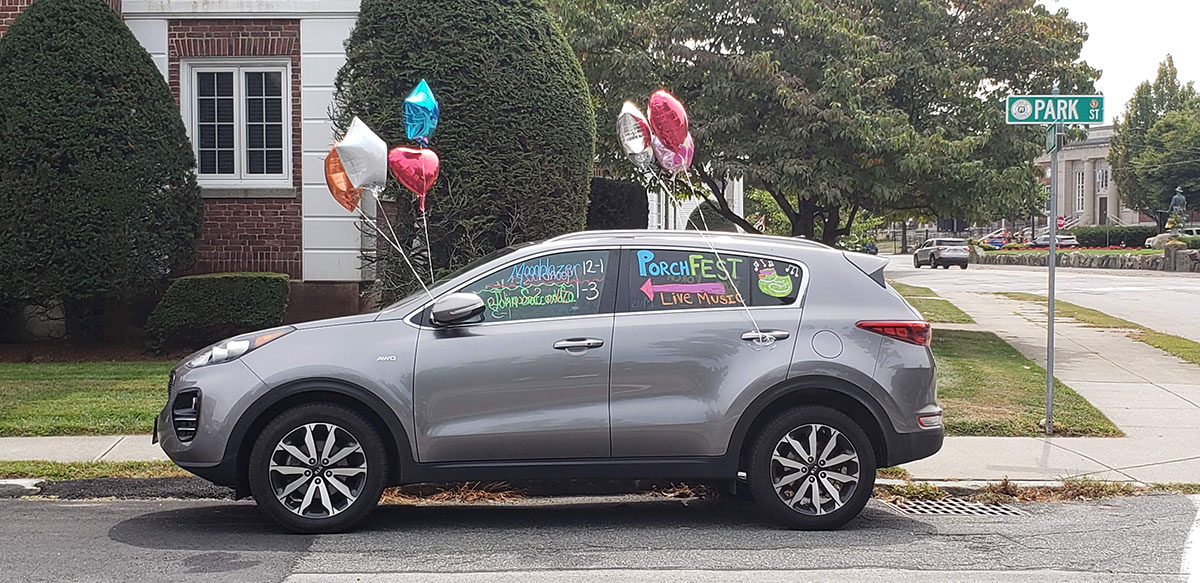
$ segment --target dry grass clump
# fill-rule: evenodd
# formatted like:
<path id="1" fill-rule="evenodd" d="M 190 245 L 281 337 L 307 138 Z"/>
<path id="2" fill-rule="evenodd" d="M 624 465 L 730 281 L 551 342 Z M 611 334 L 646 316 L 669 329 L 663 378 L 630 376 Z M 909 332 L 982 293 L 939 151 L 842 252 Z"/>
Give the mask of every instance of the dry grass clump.
<path id="1" fill-rule="evenodd" d="M 1000 482 L 990 484 L 967 498 L 971 500 L 987 503 L 1085 501 L 1114 497 L 1137 496 L 1146 492 L 1147 488 L 1124 482 L 1112 482 L 1086 478 L 1075 478 L 1064 480 L 1060 486 L 1017 486 L 1006 478 Z"/>
<path id="2" fill-rule="evenodd" d="M 513 502 L 524 497 L 519 490 L 514 489 L 504 482 L 468 482 L 457 484 L 416 485 L 387 488 L 380 499 L 380 504 L 405 505 L 446 504 L 480 504 Z"/>
<path id="3" fill-rule="evenodd" d="M 684 483 L 673 483 L 665 488 L 655 488 L 650 491 L 650 495 L 661 496 L 666 498 L 685 499 L 692 499 L 690 498 L 703 499 L 712 498 L 717 495 L 711 488 L 705 485 L 692 485 Z"/>
<path id="4" fill-rule="evenodd" d="M 939 500 L 950 496 L 947 492 L 933 485 L 923 482 L 907 482 L 901 485 L 891 486 L 880 486 L 875 489 L 876 497 L 895 503 L 905 500 Z"/>

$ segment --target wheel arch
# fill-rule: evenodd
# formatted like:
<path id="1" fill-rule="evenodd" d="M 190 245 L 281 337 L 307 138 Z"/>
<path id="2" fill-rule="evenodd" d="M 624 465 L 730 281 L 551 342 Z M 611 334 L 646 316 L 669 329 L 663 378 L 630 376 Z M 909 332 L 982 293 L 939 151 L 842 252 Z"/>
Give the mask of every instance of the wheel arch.
<path id="1" fill-rule="evenodd" d="M 236 423 L 228 441 L 225 459 L 232 462 L 237 497 L 249 494 L 248 468 L 250 455 L 256 440 L 264 427 L 280 413 L 298 405 L 315 402 L 328 402 L 344 406 L 364 416 L 379 433 L 388 450 L 388 459 L 400 463 L 393 462 L 387 484 L 398 483 L 401 469 L 406 467 L 410 468 L 414 458 L 406 431 L 398 418 L 387 404 L 363 387 L 339 379 L 313 378 L 289 382 L 271 390 L 252 404 Z"/>
<path id="2" fill-rule="evenodd" d="M 873 397 L 864 389 L 846 380 L 828 376 L 807 376 L 787 380 L 763 393 L 753 401 L 742 415 L 732 434 L 729 451 L 737 453 L 737 471 L 745 471 L 753 436 L 781 411 L 800 405 L 822 405 L 846 414 L 860 426 L 871 441 L 877 463 L 883 468 L 888 459 L 890 437 L 895 431 L 886 413 Z"/>

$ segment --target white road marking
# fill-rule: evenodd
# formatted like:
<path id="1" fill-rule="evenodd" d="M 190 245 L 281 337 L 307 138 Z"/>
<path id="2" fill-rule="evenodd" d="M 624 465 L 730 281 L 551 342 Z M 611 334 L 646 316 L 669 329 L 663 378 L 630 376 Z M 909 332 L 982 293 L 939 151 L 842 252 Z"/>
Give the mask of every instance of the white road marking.
<path id="1" fill-rule="evenodd" d="M 1181 573 L 1186 576 L 1189 583 L 1200 583 L 1200 495 L 1187 496 L 1195 504 L 1197 512 L 1194 518 L 1192 526 L 1184 547 L 1181 568 Z"/>

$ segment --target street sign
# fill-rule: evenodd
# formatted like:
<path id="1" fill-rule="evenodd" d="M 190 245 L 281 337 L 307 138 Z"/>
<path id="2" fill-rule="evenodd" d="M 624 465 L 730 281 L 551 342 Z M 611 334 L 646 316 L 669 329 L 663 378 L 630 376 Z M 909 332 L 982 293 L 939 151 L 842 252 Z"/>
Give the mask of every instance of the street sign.
<path id="1" fill-rule="evenodd" d="M 1083 96 L 1077 95 L 1009 95 L 1007 99 L 1007 124 L 1052 124 L 1056 123 L 1073 124 L 1098 124 L 1104 120 L 1103 108 L 1104 98 L 1098 95 Z"/>
<path id="2" fill-rule="evenodd" d="M 1056 151 L 1058 147 L 1057 130 L 1057 126 L 1054 124 L 1050 124 L 1047 129 L 1046 136 L 1046 153 L 1050 153 Z"/>
<path id="3" fill-rule="evenodd" d="M 1056 222 L 1058 228 L 1061 229 L 1065 227 L 1066 223 L 1066 218 L 1063 216 L 1058 216 Z"/>

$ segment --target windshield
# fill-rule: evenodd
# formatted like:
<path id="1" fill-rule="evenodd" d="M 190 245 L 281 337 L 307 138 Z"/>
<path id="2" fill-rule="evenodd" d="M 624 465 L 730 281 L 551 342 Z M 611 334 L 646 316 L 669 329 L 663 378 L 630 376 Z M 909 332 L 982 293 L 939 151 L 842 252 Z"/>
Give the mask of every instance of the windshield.
<path id="1" fill-rule="evenodd" d="M 950 246 L 965 246 L 965 240 L 959 239 L 945 239 L 941 241 L 941 245 Z"/>

